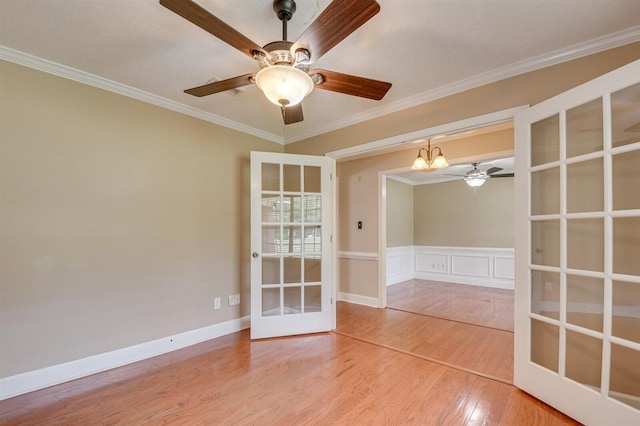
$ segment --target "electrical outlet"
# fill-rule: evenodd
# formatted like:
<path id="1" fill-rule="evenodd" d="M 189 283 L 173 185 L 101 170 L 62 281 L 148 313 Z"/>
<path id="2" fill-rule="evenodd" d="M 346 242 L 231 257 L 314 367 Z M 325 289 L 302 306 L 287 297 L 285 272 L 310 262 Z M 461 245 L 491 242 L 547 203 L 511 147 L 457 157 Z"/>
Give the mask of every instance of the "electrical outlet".
<path id="1" fill-rule="evenodd" d="M 228 299 L 229 303 L 229 306 L 233 306 L 235 303 L 235 296 L 233 295 L 229 295 Z"/>
<path id="2" fill-rule="evenodd" d="M 234 296 L 234 300 L 235 304 L 239 304 L 240 302 L 240 294 L 235 294 Z"/>
<path id="3" fill-rule="evenodd" d="M 214 299 L 214 309 L 220 309 L 221 307 L 221 299 L 218 297 Z"/>

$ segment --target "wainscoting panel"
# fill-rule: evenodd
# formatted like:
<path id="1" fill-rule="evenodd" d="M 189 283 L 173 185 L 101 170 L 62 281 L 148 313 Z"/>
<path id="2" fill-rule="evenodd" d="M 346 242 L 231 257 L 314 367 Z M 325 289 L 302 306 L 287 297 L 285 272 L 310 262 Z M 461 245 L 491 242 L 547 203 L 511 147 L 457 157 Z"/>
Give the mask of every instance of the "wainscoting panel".
<path id="1" fill-rule="evenodd" d="M 490 277 L 490 257 L 484 256 L 471 256 L 451 255 L 451 274 L 456 275 L 461 275 L 477 277 Z"/>
<path id="2" fill-rule="evenodd" d="M 440 246 L 406 246 L 387 249 L 387 286 L 413 278 L 506 289 L 514 289 L 514 249 L 508 248 L 444 247 Z M 412 257 L 413 263 L 407 258 Z M 413 268 L 410 274 L 409 268 Z"/>
<path id="3" fill-rule="evenodd" d="M 393 285 L 413 278 L 415 269 L 414 265 L 415 259 L 414 254 L 414 250 L 412 246 L 406 247 L 399 247 L 387 248 L 386 259 L 387 259 L 386 268 L 387 279 L 386 281 L 387 285 Z"/>

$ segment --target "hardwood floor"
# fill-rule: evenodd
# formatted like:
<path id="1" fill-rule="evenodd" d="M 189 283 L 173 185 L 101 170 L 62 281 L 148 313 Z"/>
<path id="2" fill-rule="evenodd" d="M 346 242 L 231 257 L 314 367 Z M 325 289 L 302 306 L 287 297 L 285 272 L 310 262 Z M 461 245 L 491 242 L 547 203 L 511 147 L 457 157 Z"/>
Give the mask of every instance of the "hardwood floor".
<path id="1" fill-rule="evenodd" d="M 390 286 L 387 290 L 387 307 L 426 315 L 504 330 L 513 331 L 513 291 L 500 289 L 413 279 Z"/>
<path id="2" fill-rule="evenodd" d="M 478 326 L 390 309 L 379 309 L 353 304 L 338 302 L 338 318 L 336 332 L 361 339 L 376 344 L 401 350 L 431 360 L 510 383 L 513 381 L 513 332 Z"/>
<path id="3" fill-rule="evenodd" d="M 343 335 L 338 332 L 251 342 L 246 330 L 147 360 L 0 402 L 0 423 L 8 425 L 143 425 L 151 424 L 202 425 L 282 425 L 319 424 L 328 425 L 395 424 L 446 425 L 547 425 L 578 424 L 567 417 L 510 385 L 392 349 Z M 354 330 L 355 324 L 369 321 L 371 314 L 340 302 L 338 321 L 342 329 Z M 405 340 L 416 338 L 406 325 Z M 413 341 L 417 348 L 424 343 Z"/>

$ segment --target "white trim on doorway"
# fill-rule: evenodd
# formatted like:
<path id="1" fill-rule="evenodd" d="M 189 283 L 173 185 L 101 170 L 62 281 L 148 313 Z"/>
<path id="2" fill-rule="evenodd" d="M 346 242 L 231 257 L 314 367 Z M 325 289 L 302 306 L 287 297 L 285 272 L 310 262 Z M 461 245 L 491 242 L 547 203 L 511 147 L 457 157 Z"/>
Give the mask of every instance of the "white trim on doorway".
<path id="1" fill-rule="evenodd" d="M 407 146 L 420 140 L 444 134 L 457 133 L 513 120 L 515 114 L 528 108 L 528 104 L 440 125 L 371 142 L 326 153 L 325 155 L 338 161 L 343 161 L 365 155 L 374 155 L 379 152 L 396 147 Z M 378 250 L 377 257 L 373 257 L 368 251 L 365 256 L 359 253 L 361 259 L 378 260 L 378 297 L 377 306 L 384 309 L 387 305 L 386 294 L 386 258 L 387 254 L 386 243 L 386 177 L 391 174 L 410 169 L 409 164 L 406 168 L 378 171 Z M 342 258 L 352 258 L 356 253 L 342 251 L 337 254 Z M 367 303 L 373 303 L 371 299 Z"/>
<path id="2" fill-rule="evenodd" d="M 461 132 L 496 124 L 512 120 L 516 113 L 529 107 L 524 105 L 462 120 L 423 129 L 371 142 L 326 153 L 326 156 L 342 161 L 365 154 L 374 154 L 378 151 L 394 147 L 407 146 L 418 141 L 424 141 L 429 138 L 441 135 Z"/>

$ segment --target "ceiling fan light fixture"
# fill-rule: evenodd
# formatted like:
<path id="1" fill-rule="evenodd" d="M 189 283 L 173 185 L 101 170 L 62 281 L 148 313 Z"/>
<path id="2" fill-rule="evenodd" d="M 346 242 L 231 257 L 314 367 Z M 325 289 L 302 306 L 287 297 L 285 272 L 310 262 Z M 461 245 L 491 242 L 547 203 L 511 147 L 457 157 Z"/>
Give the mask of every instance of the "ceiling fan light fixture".
<path id="1" fill-rule="evenodd" d="M 483 185 L 487 179 L 488 178 L 478 177 L 469 177 L 464 179 L 467 185 L 474 188 L 479 187 Z"/>
<path id="2" fill-rule="evenodd" d="M 283 107 L 289 107 L 299 104 L 313 90 L 314 84 L 310 76 L 300 69 L 287 65 L 273 65 L 261 69 L 256 75 L 255 80 L 257 86 L 265 95 L 269 101 L 278 106 Z"/>

